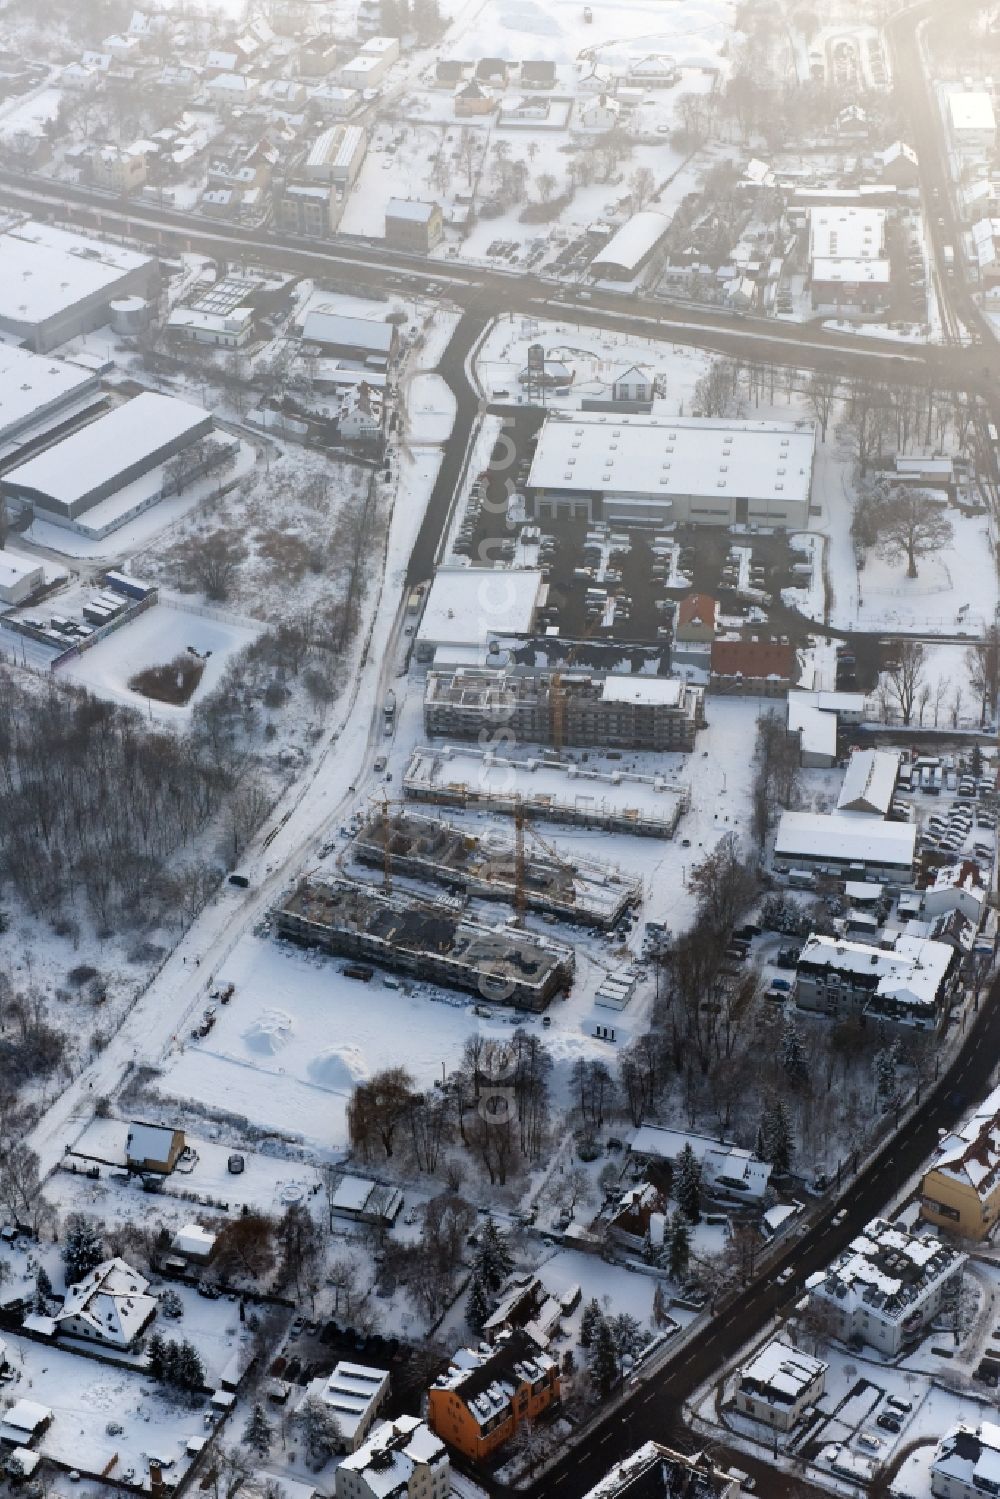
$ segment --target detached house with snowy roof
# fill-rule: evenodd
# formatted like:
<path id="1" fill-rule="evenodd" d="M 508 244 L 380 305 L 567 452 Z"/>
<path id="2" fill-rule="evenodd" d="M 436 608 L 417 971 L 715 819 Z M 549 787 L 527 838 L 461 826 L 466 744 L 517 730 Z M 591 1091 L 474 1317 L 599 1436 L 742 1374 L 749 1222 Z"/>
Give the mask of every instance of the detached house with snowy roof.
<path id="1" fill-rule="evenodd" d="M 139 1122 L 134 1122 L 129 1126 L 126 1144 L 126 1164 L 129 1170 L 167 1174 L 173 1171 L 178 1159 L 185 1150 L 185 1136 L 181 1129 Z"/>
<path id="2" fill-rule="evenodd" d="M 956 965 L 956 951 L 952 945 L 920 937 L 900 936 L 892 948 L 875 947 L 861 942 L 812 934 L 801 950 L 797 965 L 795 995 L 800 1008 L 838 1017 L 848 1014 L 863 1014 L 906 1023 L 922 1028 L 932 1027 L 953 981 Z"/>
<path id="3" fill-rule="evenodd" d="M 56 1335 L 80 1338 L 116 1349 L 130 1349 L 157 1313 L 157 1298 L 148 1293 L 148 1281 L 118 1256 L 101 1263 L 82 1280 L 69 1287 L 63 1306 L 54 1317 Z"/>
<path id="4" fill-rule="evenodd" d="M 959 1291 L 966 1255 L 932 1237 L 914 1234 L 883 1219 L 873 1219 L 825 1272 L 819 1272 L 806 1282 L 811 1301 L 831 1313 L 834 1335 L 844 1342 L 856 1341 L 872 1346 L 891 1358 L 918 1345 L 946 1298 Z"/>
<path id="5" fill-rule="evenodd" d="M 959 1129 L 941 1137 L 936 1162 L 926 1173 L 921 1184 L 920 1215 L 925 1221 L 975 1241 L 983 1241 L 994 1228 L 1000 1215 L 1000 1091 L 1000 1087 L 993 1091 Z"/>
<path id="6" fill-rule="evenodd" d="M 931 1493 L 938 1499 L 979 1499 L 1000 1494 L 1000 1426 L 994 1422 L 984 1421 L 975 1427 L 962 1423 L 950 1430 L 939 1442 L 931 1466 Z"/>
<path id="7" fill-rule="evenodd" d="M 375 1429 L 370 1438 L 338 1467 L 336 1477 L 336 1499 L 447 1499 L 451 1486 L 450 1463 L 446 1447 L 425 1422 L 414 1416 L 404 1415 L 391 1422 L 384 1422 Z"/>
<path id="8" fill-rule="evenodd" d="M 390 1385 L 389 1371 L 341 1360 L 329 1376 L 313 1379 L 307 1386 L 303 1400 L 313 1398 L 319 1400 L 336 1419 L 341 1432 L 345 1451 L 355 1453 L 368 1438 L 378 1414 L 388 1398 Z"/>
<path id="9" fill-rule="evenodd" d="M 760 1347 L 747 1364 L 741 1368 L 735 1394 L 736 1409 L 783 1432 L 789 1432 L 808 1407 L 814 1404 L 825 1391 L 827 1364 L 774 1339 Z"/>
<path id="10" fill-rule="evenodd" d="M 474 1461 L 482 1460 L 510 1440 L 523 1423 L 533 1421 L 560 1398 L 559 1365 L 525 1331 L 514 1331 L 488 1350 L 461 1349 L 454 1355 L 448 1372 L 438 1378 L 428 1391 L 428 1420 L 436 1435 Z"/>

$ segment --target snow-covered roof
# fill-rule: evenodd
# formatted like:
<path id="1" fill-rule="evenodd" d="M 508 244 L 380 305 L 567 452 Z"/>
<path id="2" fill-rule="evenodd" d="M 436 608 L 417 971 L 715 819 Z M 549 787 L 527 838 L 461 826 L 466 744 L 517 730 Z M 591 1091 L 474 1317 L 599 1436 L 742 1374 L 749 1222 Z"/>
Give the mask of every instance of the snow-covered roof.
<path id="1" fill-rule="evenodd" d="M 948 104 L 952 127 L 955 131 L 989 132 L 995 130 L 995 116 L 991 96 L 984 90 L 959 90 L 948 93 Z"/>
<path id="2" fill-rule="evenodd" d="M 304 320 L 302 337 L 304 341 L 362 349 L 387 357 L 391 354 L 395 332 L 394 325 L 383 320 L 341 314 L 331 307 L 323 305 L 310 309 Z"/>
<path id="3" fill-rule="evenodd" d="M 812 280 L 817 283 L 836 283 L 848 285 L 861 284 L 889 285 L 891 277 L 891 264 L 887 258 L 869 259 L 861 257 L 845 257 L 835 258 L 815 257 L 812 263 Z"/>
<path id="4" fill-rule="evenodd" d="M 196 1223 L 190 1223 L 181 1227 L 175 1235 L 171 1243 L 171 1249 L 183 1255 L 205 1257 L 211 1253 L 217 1236 Z"/>
<path id="5" fill-rule="evenodd" d="M 989 1200 L 1000 1186 L 1000 1088 L 995 1088 L 956 1131 L 942 1137 L 939 1142 L 937 1161 L 931 1169 L 971 1187 L 983 1202 Z"/>
<path id="6" fill-rule="evenodd" d="M 801 749 L 804 753 L 822 755 L 832 759 L 836 756 L 837 734 L 837 720 L 835 714 L 824 711 L 810 702 L 801 700 L 807 695 L 791 693 L 788 699 L 788 728 L 791 733 L 799 732 Z"/>
<path id="7" fill-rule="evenodd" d="M 4 549 L 0 554 L 0 588 L 10 588 L 28 578 L 43 574 L 43 569 L 37 559 L 19 556 Z"/>
<path id="8" fill-rule="evenodd" d="M 147 1294 L 148 1281 L 118 1256 L 101 1263 L 82 1280 L 69 1287 L 62 1308 L 54 1315 L 58 1330 L 77 1331 L 76 1327 L 66 1325 L 72 1322 L 82 1324 L 94 1338 L 127 1347 L 142 1330 L 156 1309 L 156 1298 Z"/>
<path id="9" fill-rule="evenodd" d="M 0 319 L 20 324 L 39 324 L 82 301 L 104 292 L 110 297 L 123 277 L 140 268 L 150 266 L 150 258 L 135 251 L 34 221 L 27 221 L 0 234 Z"/>
<path id="10" fill-rule="evenodd" d="M 306 164 L 306 171 L 311 167 L 349 167 L 365 138 L 364 131 L 358 126 L 335 125 L 328 128 L 319 135 L 308 153 Z"/>
<path id="11" fill-rule="evenodd" d="M 408 1486 L 416 1469 L 421 1466 L 437 1467 L 448 1461 L 446 1446 L 424 1421 L 415 1416 L 405 1415 L 378 1425 L 362 1446 L 343 1460 L 341 1468 L 351 1473 L 363 1474 L 368 1493 L 375 1499 L 409 1493 Z"/>
<path id="12" fill-rule="evenodd" d="M 436 211 L 437 205 L 429 202 L 409 199 L 391 198 L 387 204 L 385 212 L 386 219 L 399 219 L 422 223 L 428 223 Z"/>
<path id="13" fill-rule="evenodd" d="M 1000 1492 L 1000 1425 L 990 1421 L 984 1421 L 976 1426 L 960 1423 L 942 1438 L 936 1450 L 932 1465 L 932 1475 L 940 1477 L 946 1486 L 941 1492 L 952 1493 L 963 1492 L 993 1494 Z M 947 1485 L 963 1485 L 962 1490 Z"/>
<path id="14" fill-rule="evenodd" d="M 899 936 L 893 948 L 880 948 L 839 938 L 811 934 L 799 955 L 799 968 L 812 966 L 858 978 L 875 976 L 876 982 L 869 987 L 879 999 L 909 1006 L 935 1007 L 954 958 L 953 950 L 946 944 L 911 936 Z"/>
<path id="15" fill-rule="evenodd" d="M 530 631 L 543 585 L 543 575 L 539 570 L 521 569 L 497 570 L 455 566 L 438 568 L 431 584 L 418 630 L 418 639 L 436 644 L 479 644 L 496 635 L 524 635 Z"/>
<path id="16" fill-rule="evenodd" d="M 340 1360 L 329 1377 L 313 1379 L 308 1386 L 304 1398 L 312 1396 L 320 1399 L 334 1413 L 344 1437 L 350 1442 L 368 1417 L 373 1407 L 382 1397 L 388 1386 L 389 1371 Z"/>
<path id="17" fill-rule="evenodd" d="M 129 1125 L 126 1149 L 127 1160 L 140 1161 L 164 1161 L 168 1159 L 172 1148 L 175 1132 L 174 1127 L 135 1122 Z"/>
<path id="18" fill-rule="evenodd" d="M 539 435 L 528 481 L 532 488 L 559 491 L 585 490 L 657 496 L 713 494 L 728 485 L 751 500 L 807 501 L 810 492 L 816 428 L 812 421 L 780 422 L 573 412 L 550 412 Z"/>
<path id="19" fill-rule="evenodd" d="M 32 1432 L 52 1418 L 52 1410 L 41 1403 L 22 1398 L 17 1400 L 3 1414 L 3 1423 L 8 1427 L 28 1433 Z"/>
<path id="20" fill-rule="evenodd" d="M 682 700 L 685 684 L 678 678 L 633 675 L 608 675 L 601 685 L 601 700 L 630 704 L 666 707 L 679 706 Z"/>
<path id="21" fill-rule="evenodd" d="M 703 1136 L 653 1125 L 644 1125 L 637 1130 L 630 1144 L 630 1150 L 637 1154 L 661 1159 L 676 1160 L 686 1146 L 690 1146 L 695 1156 L 701 1163 L 704 1176 L 708 1182 L 726 1184 L 743 1183 L 735 1189 L 744 1191 L 749 1199 L 764 1196 L 772 1169 L 747 1150 Z"/>
<path id="22" fill-rule="evenodd" d="M 802 858 L 813 860 L 828 859 L 837 863 L 873 864 L 897 869 L 902 873 L 909 873 L 913 864 L 917 826 L 913 824 L 889 822 L 877 817 L 856 817 L 787 811 L 782 814 L 776 838 L 775 853 L 779 860 Z"/>
<path id="23" fill-rule="evenodd" d="M 203 408 L 159 393 L 143 392 L 3 475 L 5 484 L 39 493 L 64 506 L 75 506 L 134 466 L 156 464 L 157 454 L 189 435 L 193 441 L 204 424 L 212 419 Z"/>
<path id="24" fill-rule="evenodd" d="M 646 210 L 635 214 L 616 232 L 590 264 L 595 274 L 600 274 L 602 268 L 611 267 L 637 271 L 666 234 L 671 222 L 668 216 L 653 210 Z M 612 104 L 618 101 L 601 99 L 601 104 Z"/>
<path id="25" fill-rule="evenodd" d="M 885 817 L 890 809 L 899 770 L 900 755 L 898 751 L 880 750 L 857 750 L 852 753 L 845 775 L 837 805 L 839 812 L 850 814 L 873 814 Z"/>
<path id="26" fill-rule="evenodd" d="M 844 260 L 851 261 L 865 260 L 878 261 L 884 257 L 886 210 L 881 208 L 863 208 L 856 206 L 834 206 L 826 205 L 809 208 L 809 254 L 812 261 Z"/>
<path id="27" fill-rule="evenodd" d="M 899 1321 L 910 1315 L 936 1286 L 965 1262 L 966 1256 L 957 1249 L 927 1235 L 918 1235 L 882 1219 L 873 1219 L 823 1274 L 819 1275 L 810 1287 L 812 1294 L 837 1303 L 847 1309 L 862 1308 L 883 1321 Z"/>
<path id="28" fill-rule="evenodd" d="M 766 1394 L 768 1398 L 783 1404 L 792 1403 L 801 1397 L 817 1380 L 825 1375 L 828 1366 L 822 1361 L 797 1350 L 774 1338 L 761 1347 L 740 1370 L 740 1387 L 752 1387 L 754 1394 Z"/>
<path id="29" fill-rule="evenodd" d="M 0 343 L 0 443 L 36 416 L 41 417 L 47 409 L 67 403 L 87 391 L 97 389 L 97 380 L 93 373 L 78 366 L 49 356 L 40 356 L 11 344 Z M 3 243 L 0 239 L 0 257 Z"/>

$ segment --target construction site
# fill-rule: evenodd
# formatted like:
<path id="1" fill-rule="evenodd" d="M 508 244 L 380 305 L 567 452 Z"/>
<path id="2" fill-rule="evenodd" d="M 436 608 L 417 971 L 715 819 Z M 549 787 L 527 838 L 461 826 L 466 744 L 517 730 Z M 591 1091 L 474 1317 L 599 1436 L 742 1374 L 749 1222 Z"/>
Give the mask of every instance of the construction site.
<path id="1" fill-rule="evenodd" d="M 475 739 L 485 730 L 501 729 L 523 740 L 562 749 L 562 745 L 670 752 L 691 752 L 698 730 L 705 725 L 703 690 L 678 678 L 639 674 L 601 676 L 569 671 L 494 671 L 478 668 L 463 668 L 429 672 L 424 695 L 424 724 L 427 735 Z"/>
<path id="2" fill-rule="evenodd" d="M 526 828 L 523 809 L 516 809 L 514 838 L 494 834 L 484 837 L 443 820 L 389 804 L 372 814 L 354 842 L 354 853 L 363 864 L 384 869 L 384 887 L 390 890 L 393 874 L 434 881 L 467 896 L 509 902 L 517 913 L 529 909 L 604 930 L 615 926 L 630 907 L 638 906 L 641 898 L 641 883 L 597 862 L 585 864 L 565 860 L 532 829 Z"/>
<path id="3" fill-rule="evenodd" d="M 574 953 L 568 946 L 505 927 L 497 930 L 463 918 L 452 905 L 336 879 L 305 879 L 272 915 L 277 934 L 294 941 L 473 994 L 489 1002 L 534 1012 L 542 1011 L 556 994 L 569 989 L 575 969 Z M 371 977 L 360 969 L 354 976 Z"/>
<path id="4" fill-rule="evenodd" d="M 480 808 L 503 816 L 525 815 L 533 821 L 544 820 L 612 832 L 671 839 L 690 804 L 690 788 L 673 777 L 566 763 L 540 756 L 516 760 L 468 746 L 416 747 L 402 778 L 406 797 L 445 806 Z"/>

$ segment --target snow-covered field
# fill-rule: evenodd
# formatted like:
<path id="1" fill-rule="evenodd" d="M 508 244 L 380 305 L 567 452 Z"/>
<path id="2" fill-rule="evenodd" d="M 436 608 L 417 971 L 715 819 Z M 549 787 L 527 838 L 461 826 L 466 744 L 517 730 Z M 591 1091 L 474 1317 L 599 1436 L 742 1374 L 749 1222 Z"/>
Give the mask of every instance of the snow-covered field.
<path id="1" fill-rule="evenodd" d="M 260 633 L 250 625 L 211 617 L 180 605 L 173 607 L 161 602 L 87 651 L 70 660 L 60 671 L 60 678 L 81 684 L 103 697 L 139 709 L 161 722 L 185 723 L 196 703 L 214 690 L 224 674 L 228 660 Z M 190 651 L 208 659 L 200 683 L 186 704 L 179 706 L 147 698 L 128 686 L 130 679 L 148 667 L 161 666 Z"/>

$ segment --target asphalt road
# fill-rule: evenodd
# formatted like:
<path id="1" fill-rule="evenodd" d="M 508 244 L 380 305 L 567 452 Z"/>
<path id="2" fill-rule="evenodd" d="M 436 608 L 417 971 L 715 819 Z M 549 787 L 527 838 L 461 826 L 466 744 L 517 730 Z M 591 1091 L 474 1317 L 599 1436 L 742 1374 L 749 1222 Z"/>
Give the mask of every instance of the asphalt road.
<path id="1" fill-rule="evenodd" d="M 335 282 L 339 273 L 347 290 L 366 286 L 382 291 L 397 285 L 423 293 L 435 285 L 466 310 L 485 318 L 508 312 L 582 322 L 644 337 L 658 336 L 737 357 L 895 383 L 928 384 L 991 394 L 993 370 L 1000 368 L 1000 357 L 988 346 L 965 348 L 895 344 L 862 334 L 827 331 L 818 323 L 798 324 L 675 301 L 590 289 L 583 301 L 577 288 L 564 288 L 541 277 L 395 253 L 377 242 L 338 238 L 322 242 L 278 240 L 271 232 L 209 222 L 202 217 L 147 203 L 125 203 L 88 188 L 0 170 L 0 202 L 37 213 L 56 210 L 80 224 L 157 243 L 164 254 L 187 248 L 234 261 L 242 259 Z"/>

